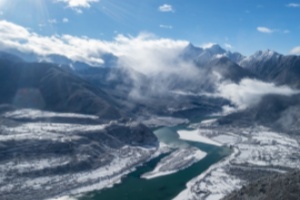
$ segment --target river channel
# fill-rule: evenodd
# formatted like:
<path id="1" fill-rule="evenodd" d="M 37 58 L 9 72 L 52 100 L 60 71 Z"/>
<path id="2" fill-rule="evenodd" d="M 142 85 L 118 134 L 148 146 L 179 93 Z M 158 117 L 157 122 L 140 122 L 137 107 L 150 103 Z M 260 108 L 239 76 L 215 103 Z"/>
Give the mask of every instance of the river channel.
<path id="1" fill-rule="evenodd" d="M 221 147 L 195 142 L 189 142 L 180 140 L 176 130 L 191 130 L 185 125 L 179 125 L 181 126 L 169 127 L 163 127 L 155 130 L 154 132 L 161 142 L 167 143 L 170 145 L 189 145 L 194 146 L 207 153 L 206 157 L 193 165 L 183 170 L 176 173 L 147 180 L 140 178 L 141 175 L 154 169 L 157 163 L 166 155 L 162 155 L 150 161 L 139 167 L 133 172 L 124 177 L 121 183 L 114 186 L 114 187 L 98 191 L 90 192 L 79 199 L 82 200 L 170 200 L 179 194 L 183 190 L 186 188 L 186 183 L 206 170 L 212 165 L 218 162 L 230 154 L 230 149 L 226 147 Z"/>

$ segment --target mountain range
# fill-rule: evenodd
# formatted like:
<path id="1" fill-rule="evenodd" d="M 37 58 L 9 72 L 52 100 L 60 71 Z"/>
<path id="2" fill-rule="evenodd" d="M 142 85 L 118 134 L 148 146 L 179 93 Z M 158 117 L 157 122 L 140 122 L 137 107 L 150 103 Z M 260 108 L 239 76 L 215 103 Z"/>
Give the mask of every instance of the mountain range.
<path id="1" fill-rule="evenodd" d="M 62 55 L 39 55 L 12 50 L 0 52 L 0 121 L 3 125 L 0 129 L 5 141 L 0 149 L 7 156 L 0 159 L 8 161 L 11 157 L 10 152 L 15 152 L 14 162 L 29 155 L 31 160 L 36 156 L 60 156 L 63 161 L 65 155 L 69 156 L 69 164 L 53 167 L 46 168 L 47 176 L 57 172 L 63 174 L 71 171 L 79 176 L 87 170 L 94 170 L 99 167 L 103 167 L 108 163 L 114 163 L 121 159 L 133 159 L 132 166 L 148 160 L 158 145 L 157 137 L 145 126 L 131 121 L 140 121 L 156 116 L 185 118 L 190 120 L 208 115 L 220 115 L 216 123 L 220 126 L 252 127 L 256 125 L 261 125 L 277 131 L 295 135 L 299 134 L 300 104 L 300 57 L 291 55 L 285 56 L 270 50 L 259 51 L 252 55 L 247 57 L 239 53 L 227 51 L 218 45 L 202 48 L 189 44 L 178 53 L 175 61 L 167 64 L 166 69 L 160 69 L 156 72 L 143 71 L 135 67 L 128 67 L 121 62 L 119 57 L 110 53 L 102 54 L 103 64 L 97 65 L 87 62 L 74 61 Z M 116 174 L 121 176 L 128 168 L 127 163 L 120 167 L 119 171 L 109 176 L 97 176 L 93 179 L 64 186 L 63 190 L 75 189 L 81 185 L 86 185 L 109 179 Z M 50 180 L 51 194 L 56 195 L 61 193 Z M 25 191 L 20 190 L 17 194 L 6 193 L 7 197 L 13 199 Z M 31 144 L 39 148 L 41 155 L 30 150 Z M 11 176 L 11 180 L 18 183 L 22 181 L 17 173 L 15 177 Z M 9 130 L 13 130 L 14 139 L 21 141 L 12 143 Z M 23 128 L 28 135 L 26 141 L 22 140 Z M 33 173 L 20 173 L 25 177 L 33 177 Z M 52 149 L 45 148 L 43 144 L 52 145 Z M 144 60 L 155 66 L 155 62 L 151 60 Z M 245 84 L 244 80 L 248 80 L 253 86 Z M 26 108 L 33 108 L 41 111 L 26 110 Z M 101 160 L 100 166 L 93 159 Z M 38 175 L 43 175 L 37 166 Z M 76 131 L 72 131 L 71 127 L 76 127 Z M 30 195 L 23 199 L 32 199 Z M 8 174 L 16 172 L 8 170 Z M 43 136 L 35 135 L 42 132 Z M 87 157 L 81 160 L 83 154 Z M 228 114 L 226 108 L 231 110 Z M 80 115 L 66 113 L 85 114 Z M 45 137 L 41 143 L 41 137 Z M 35 193 L 40 194 L 40 190 Z M 232 195 L 242 195 L 238 193 Z"/>
<path id="2" fill-rule="evenodd" d="M 52 63 L 32 63 L 26 62 L 15 56 L 1 53 L 0 62 L 0 104 L 12 104 L 21 108 L 32 108 L 49 110 L 59 112 L 68 112 L 88 114 L 95 114 L 104 119 L 111 119 L 120 118 L 121 116 L 120 112 L 110 97 L 98 87 L 93 86 L 86 81 Z"/>
<path id="3" fill-rule="evenodd" d="M 35 106 L 39 108 L 53 111 L 82 113 L 89 114 L 96 114 L 104 118 L 116 119 L 126 115 L 130 116 L 134 113 L 153 113 L 167 115 L 176 115 L 180 111 L 199 108 L 209 108 L 210 112 L 216 112 L 221 111 L 221 107 L 230 103 L 227 98 L 205 95 L 205 93 L 215 93 L 221 84 L 231 82 L 237 84 L 245 78 L 271 83 L 277 86 L 286 85 L 297 90 L 300 86 L 300 57 L 291 55 L 285 56 L 270 50 L 259 51 L 252 55 L 247 57 L 239 53 L 227 51 L 215 44 L 206 48 L 196 47 L 190 44 L 183 49 L 179 56 L 181 61 L 192 63 L 194 72 L 187 75 L 183 72 L 169 73 L 161 73 L 155 76 L 126 67 L 118 65 L 118 57 L 110 53 L 104 54 L 102 58 L 104 62 L 103 66 L 91 66 L 87 63 L 79 63 L 61 55 L 44 55 L 42 60 L 40 55 L 22 53 L 18 51 L 0 52 L 1 85 L 0 92 L 1 96 L 0 103 L 13 104 L 22 107 Z M 38 103 L 30 106 L 28 97 L 24 96 L 24 89 L 35 97 Z M 18 55 L 11 54 L 12 52 Z"/>

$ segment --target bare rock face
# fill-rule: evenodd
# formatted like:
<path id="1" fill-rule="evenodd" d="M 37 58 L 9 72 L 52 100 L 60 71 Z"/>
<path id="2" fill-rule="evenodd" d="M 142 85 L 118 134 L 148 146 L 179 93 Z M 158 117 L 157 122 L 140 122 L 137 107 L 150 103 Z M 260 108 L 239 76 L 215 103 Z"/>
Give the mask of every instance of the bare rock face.
<path id="1" fill-rule="evenodd" d="M 286 174 L 279 174 L 273 175 L 269 177 L 265 177 L 254 182 L 245 187 L 238 191 L 234 192 L 223 199 L 224 200 L 300 200 L 300 171 L 294 171 Z"/>

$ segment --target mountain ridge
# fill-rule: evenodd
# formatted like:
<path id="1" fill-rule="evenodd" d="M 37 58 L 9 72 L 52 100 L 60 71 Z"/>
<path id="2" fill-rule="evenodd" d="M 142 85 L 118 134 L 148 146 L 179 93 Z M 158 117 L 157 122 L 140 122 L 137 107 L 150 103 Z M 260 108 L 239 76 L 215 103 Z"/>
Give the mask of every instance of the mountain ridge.
<path id="1" fill-rule="evenodd" d="M 98 88 L 91 85 L 86 81 L 78 77 L 71 73 L 64 70 L 56 65 L 47 63 L 36 63 L 18 62 L 0 59 L 0 80 L 1 84 L 0 91 L 1 96 L 0 101 L 1 104 L 14 104 L 21 107 L 32 107 L 36 108 L 62 112 L 71 112 L 89 114 L 97 114 L 105 118 L 118 118 L 122 115 L 117 110 L 113 100 L 106 94 Z"/>

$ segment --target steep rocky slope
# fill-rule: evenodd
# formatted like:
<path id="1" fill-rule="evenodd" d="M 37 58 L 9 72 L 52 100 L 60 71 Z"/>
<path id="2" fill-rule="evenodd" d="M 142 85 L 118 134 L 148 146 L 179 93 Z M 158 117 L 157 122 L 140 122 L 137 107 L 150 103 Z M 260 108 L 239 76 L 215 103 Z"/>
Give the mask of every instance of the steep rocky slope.
<path id="1" fill-rule="evenodd" d="M 289 55 L 285 56 L 278 53 L 270 50 L 264 51 L 258 51 L 253 55 L 242 60 L 239 64 L 246 69 L 253 73 L 258 77 L 264 81 L 273 82 L 280 85 L 289 85 L 296 88 L 300 88 L 300 57 L 298 56 Z"/>
<path id="2" fill-rule="evenodd" d="M 7 57 L 0 59 L 0 104 L 12 104 L 19 107 L 28 107 L 48 110 L 60 112 L 68 112 L 90 114 L 95 114 L 99 116 L 103 119 L 117 119 L 121 117 L 121 112 L 117 105 L 108 94 L 80 78 L 76 76 L 72 73 L 64 70 L 53 64 L 45 63 L 29 63 Z"/>

